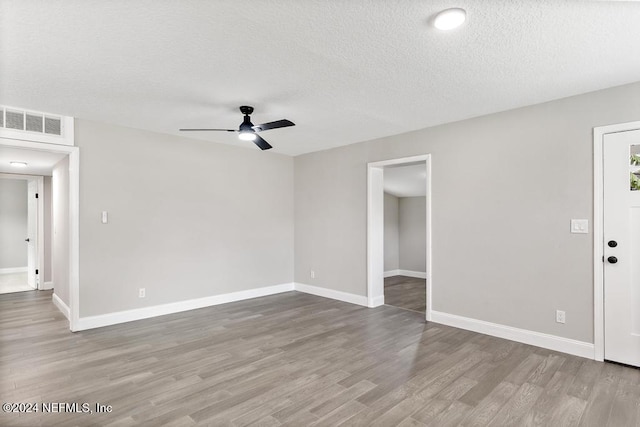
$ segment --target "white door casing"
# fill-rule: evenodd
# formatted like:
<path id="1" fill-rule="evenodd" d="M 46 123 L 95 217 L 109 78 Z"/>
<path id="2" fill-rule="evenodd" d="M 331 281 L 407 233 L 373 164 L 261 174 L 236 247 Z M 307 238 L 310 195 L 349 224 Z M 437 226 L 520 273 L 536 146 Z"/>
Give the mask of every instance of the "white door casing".
<path id="1" fill-rule="evenodd" d="M 367 291 L 368 307 L 372 308 L 384 304 L 384 178 L 384 167 L 407 164 L 412 164 L 424 162 L 426 185 L 425 191 L 426 195 L 426 233 L 425 237 L 426 243 L 426 308 L 425 319 L 430 322 L 433 303 L 432 282 L 431 207 L 431 154 L 426 154 L 409 157 L 400 158 L 368 163 L 367 197 Z"/>
<path id="2" fill-rule="evenodd" d="M 70 249 L 69 272 L 69 325 L 71 331 L 77 331 L 79 322 L 79 199 L 80 195 L 79 186 L 79 147 L 35 142 L 28 140 L 11 139 L 3 138 L 0 134 L 0 147 L 12 147 L 29 150 L 42 151 L 65 154 L 69 156 L 69 241 Z M 39 227 L 43 227 L 43 203 L 39 204 Z M 44 260 L 44 245 L 41 244 L 39 250 L 40 258 Z M 35 177 L 40 179 L 39 189 L 42 195 L 43 183 L 43 177 Z M 1 174 L 10 178 L 12 174 Z M 23 174 L 22 178 L 27 177 Z"/>
<path id="3" fill-rule="evenodd" d="M 630 164 L 631 153 L 640 153 L 640 130 L 631 130 L 623 132 L 610 133 L 603 135 L 603 232 L 602 239 L 604 262 L 603 270 L 604 286 L 604 359 L 636 366 L 640 366 L 640 190 L 632 191 L 630 183 L 630 174 L 640 168 Z"/>
<path id="4" fill-rule="evenodd" d="M 26 238 L 27 254 L 27 284 L 34 289 L 38 289 L 39 275 L 36 275 L 36 269 L 39 269 L 38 254 L 38 200 L 37 196 L 38 192 L 38 181 L 34 179 L 28 180 L 27 201 L 27 234 Z"/>

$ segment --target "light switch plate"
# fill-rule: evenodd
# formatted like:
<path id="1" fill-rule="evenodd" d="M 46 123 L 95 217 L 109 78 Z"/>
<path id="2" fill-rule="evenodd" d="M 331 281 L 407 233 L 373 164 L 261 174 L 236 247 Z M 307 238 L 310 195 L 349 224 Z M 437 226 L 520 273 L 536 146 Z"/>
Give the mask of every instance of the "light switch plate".
<path id="1" fill-rule="evenodd" d="M 101 217 L 101 221 L 103 224 L 107 224 L 108 222 L 108 215 L 107 211 L 103 211 Z"/>
<path id="2" fill-rule="evenodd" d="M 571 222 L 571 233 L 573 233 L 588 234 L 589 232 L 588 220 L 586 219 L 572 219 Z"/>

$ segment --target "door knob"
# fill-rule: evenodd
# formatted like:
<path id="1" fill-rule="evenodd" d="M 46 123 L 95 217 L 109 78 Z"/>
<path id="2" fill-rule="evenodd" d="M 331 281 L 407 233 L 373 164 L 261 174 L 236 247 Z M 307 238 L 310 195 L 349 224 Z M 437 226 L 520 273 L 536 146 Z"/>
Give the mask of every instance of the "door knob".
<path id="1" fill-rule="evenodd" d="M 617 247 L 617 242 L 615 240 L 611 240 L 608 242 L 608 246 L 613 248 L 616 247 Z"/>
<path id="2" fill-rule="evenodd" d="M 30 240 L 31 239 L 27 238 L 26 237 L 25 242 L 30 242 Z"/>
<path id="3" fill-rule="evenodd" d="M 618 262 L 618 260 L 615 256 L 611 256 L 607 258 L 608 262 L 612 264 L 614 264 Z"/>

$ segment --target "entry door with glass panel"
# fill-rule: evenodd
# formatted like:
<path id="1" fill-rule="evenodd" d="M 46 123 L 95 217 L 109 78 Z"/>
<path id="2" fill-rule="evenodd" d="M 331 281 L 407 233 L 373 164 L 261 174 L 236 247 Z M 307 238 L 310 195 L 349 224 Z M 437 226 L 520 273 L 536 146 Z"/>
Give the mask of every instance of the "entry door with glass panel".
<path id="1" fill-rule="evenodd" d="M 603 147 L 604 213 L 604 281 L 605 359 L 635 366 L 640 366 L 640 130 L 605 134 Z"/>

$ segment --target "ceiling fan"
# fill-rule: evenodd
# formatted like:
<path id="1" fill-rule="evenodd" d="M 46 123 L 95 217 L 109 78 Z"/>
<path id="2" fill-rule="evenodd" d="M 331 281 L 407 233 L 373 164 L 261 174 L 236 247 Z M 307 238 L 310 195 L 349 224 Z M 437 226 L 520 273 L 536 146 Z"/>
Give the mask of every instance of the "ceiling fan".
<path id="1" fill-rule="evenodd" d="M 244 118 L 238 129 L 208 129 L 210 128 L 178 129 L 181 131 L 216 131 L 235 132 L 239 133 L 239 139 L 249 141 L 253 141 L 260 149 L 265 150 L 272 148 L 272 146 L 259 135 L 258 132 L 285 127 L 294 126 L 295 124 L 288 120 L 284 119 L 257 125 L 253 125 L 250 120 L 250 116 L 255 109 L 251 106 L 242 106 L 239 108 L 244 117 Z"/>

